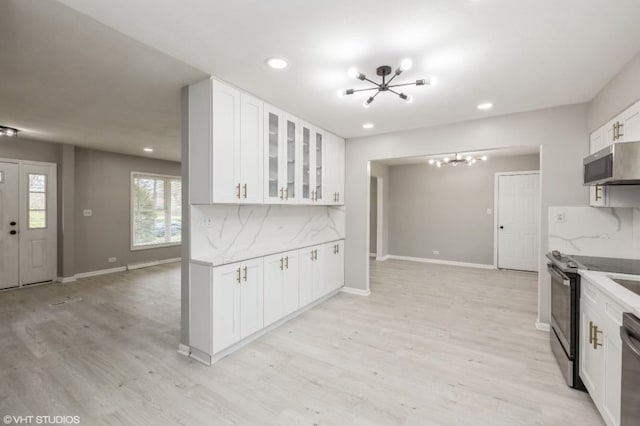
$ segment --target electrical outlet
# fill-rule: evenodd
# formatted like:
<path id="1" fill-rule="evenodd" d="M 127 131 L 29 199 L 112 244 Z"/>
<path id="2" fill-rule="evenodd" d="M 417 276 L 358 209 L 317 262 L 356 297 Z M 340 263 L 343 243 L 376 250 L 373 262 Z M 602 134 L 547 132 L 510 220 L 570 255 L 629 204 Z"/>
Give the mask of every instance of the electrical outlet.
<path id="1" fill-rule="evenodd" d="M 88 217 L 92 216 L 92 209 L 84 209 L 83 212 L 83 216 Z"/>
<path id="2" fill-rule="evenodd" d="M 202 222 L 202 226 L 207 227 L 207 228 L 212 227 L 214 222 L 212 217 L 208 216 L 203 216 L 201 220 Z"/>
<path id="3" fill-rule="evenodd" d="M 433 254 L 435 255 L 439 255 L 440 254 L 439 250 L 433 250 Z"/>
<path id="4" fill-rule="evenodd" d="M 115 257 L 110 257 L 109 259 L 108 257 L 108 262 L 111 263 L 115 263 L 117 260 L 117 258 Z"/>
<path id="5" fill-rule="evenodd" d="M 564 223 L 565 221 L 565 212 L 563 211 L 559 212 L 556 212 L 555 215 L 555 223 Z"/>

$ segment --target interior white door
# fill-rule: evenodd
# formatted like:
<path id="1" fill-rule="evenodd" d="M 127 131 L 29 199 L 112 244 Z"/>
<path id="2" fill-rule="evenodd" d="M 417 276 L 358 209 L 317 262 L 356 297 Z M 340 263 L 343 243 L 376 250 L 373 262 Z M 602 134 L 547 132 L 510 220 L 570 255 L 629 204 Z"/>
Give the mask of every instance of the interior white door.
<path id="1" fill-rule="evenodd" d="M 19 226 L 20 242 L 20 280 L 22 285 L 56 280 L 57 272 L 57 184 L 56 167 L 53 163 L 49 165 L 33 164 L 22 164 L 20 175 L 20 222 Z"/>
<path id="2" fill-rule="evenodd" d="M 14 287 L 20 285 L 19 278 L 19 208 L 18 195 L 19 165 L 15 163 L 0 162 L 0 289 Z"/>
<path id="3" fill-rule="evenodd" d="M 498 210 L 497 214 L 498 224 L 498 268 L 530 271 L 538 271 L 539 199 L 539 173 L 524 174 L 500 175 L 498 179 Z"/>

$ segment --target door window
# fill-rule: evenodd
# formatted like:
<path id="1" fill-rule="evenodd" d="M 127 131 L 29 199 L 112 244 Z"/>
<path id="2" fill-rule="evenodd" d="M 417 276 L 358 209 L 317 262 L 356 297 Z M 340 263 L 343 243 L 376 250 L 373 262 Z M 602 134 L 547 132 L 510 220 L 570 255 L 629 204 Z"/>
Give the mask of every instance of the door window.
<path id="1" fill-rule="evenodd" d="M 28 229 L 43 229 L 47 227 L 46 194 L 47 196 L 47 175 L 42 174 L 28 173 L 28 179 L 29 183 L 28 190 Z"/>

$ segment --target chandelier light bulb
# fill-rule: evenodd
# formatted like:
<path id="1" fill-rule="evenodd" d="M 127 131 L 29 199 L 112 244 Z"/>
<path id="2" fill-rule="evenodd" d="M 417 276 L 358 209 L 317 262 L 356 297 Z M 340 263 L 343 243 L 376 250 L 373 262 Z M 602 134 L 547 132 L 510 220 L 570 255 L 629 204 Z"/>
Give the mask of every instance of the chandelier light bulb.
<path id="1" fill-rule="evenodd" d="M 372 97 L 370 97 L 363 102 L 363 106 L 366 108 L 368 108 L 373 101 L 375 99 Z"/>
<path id="2" fill-rule="evenodd" d="M 410 69 L 411 69 L 413 63 L 411 59 L 410 58 L 406 58 L 401 61 L 400 68 L 401 71 L 406 71 Z"/>
<path id="3" fill-rule="evenodd" d="M 355 67 L 350 67 L 347 72 L 348 77 L 351 78 L 357 78 L 359 74 L 359 72 L 357 68 Z"/>
<path id="4" fill-rule="evenodd" d="M 340 89 L 337 92 L 337 97 L 341 98 L 346 94 L 344 90 Z"/>
<path id="5" fill-rule="evenodd" d="M 6 135 L 9 136 L 13 136 L 15 135 L 15 131 L 12 129 L 7 129 L 6 131 Z"/>

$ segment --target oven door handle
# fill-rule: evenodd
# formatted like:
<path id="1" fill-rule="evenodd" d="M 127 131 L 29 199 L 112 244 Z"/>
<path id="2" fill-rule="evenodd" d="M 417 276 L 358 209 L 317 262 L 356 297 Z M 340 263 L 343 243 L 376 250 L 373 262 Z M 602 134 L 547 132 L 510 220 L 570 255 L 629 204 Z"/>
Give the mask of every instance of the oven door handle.
<path id="1" fill-rule="evenodd" d="M 560 280 L 565 286 L 570 287 L 570 279 L 563 274 L 556 270 L 552 265 L 548 264 L 547 267 L 550 274 Z"/>
<path id="2" fill-rule="evenodd" d="M 637 358 L 640 358 L 640 348 L 633 342 L 631 337 L 625 327 L 621 327 L 621 333 L 620 331 L 622 341 L 624 346 L 628 347 Z"/>

